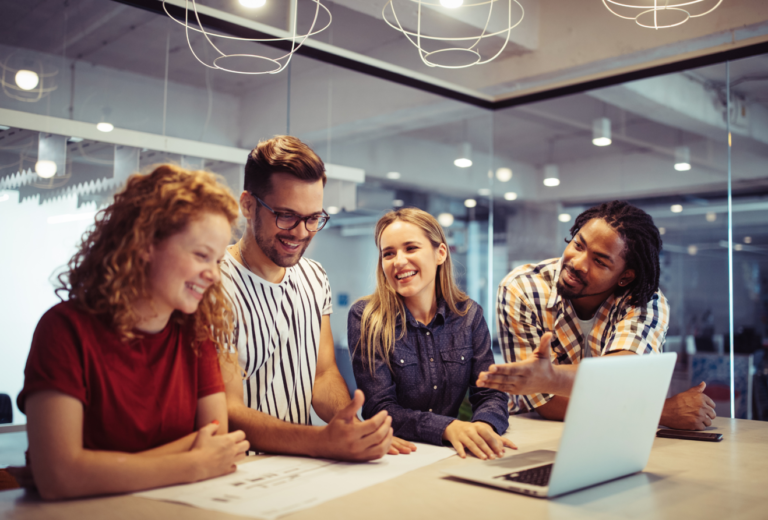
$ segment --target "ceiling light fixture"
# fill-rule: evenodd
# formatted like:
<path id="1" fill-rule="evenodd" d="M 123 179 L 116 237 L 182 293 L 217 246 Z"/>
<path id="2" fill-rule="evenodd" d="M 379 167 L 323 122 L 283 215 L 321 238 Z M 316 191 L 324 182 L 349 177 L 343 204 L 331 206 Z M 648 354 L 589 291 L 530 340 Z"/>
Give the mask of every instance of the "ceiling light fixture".
<path id="1" fill-rule="evenodd" d="M 196 60 L 206 67 L 239 74 L 255 75 L 266 74 L 277 74 L 286 68 L 290 62 L 293 55 L 305 42 L 310 37 L 316 35 L 331 26 L 332 18 L 330 10 L 318 0 L 308 0 L 315 4 L 314 18 L 306 34 L 301 35 L 297 34 L 297 27 L 298 9 L 291 9 L 289 19 L 289 31 L 275 31 L 285 36 L 272 38 L 245 38 L 213 33 L 206 30 L 200 20 L 199 10 L 205 11 L 205 6 L 198 10 L 197 0 L 187 0 L 184 19 L 178 19 L 171 15 L 166 5 L 167 1 L 163 0 L 163 7 L 167 15 L 175 22 L 185 27 L 185 32 L 188 46 Z M 242 42 L 255 42 L 271 44 L 285 42 L 290 47 L 287 53 L 277 58 L 252 54 L 226 54 L 214 43 L 214 39 Z M 218 55 L 209 63 L 204 62 L 193 49 L 190 40 L 190 31 L 201 33 L 210 45 Z M 328 15 L 328 22 L 321 28 L 316 29 L 319 15 L 321 8 Z M 258 70 L 258 65 L 246 70 L 246 66 L 248 62 L 262 65 L 266 62 L 270 68 L 266 70 Z M 192 5 L 192 14 L 190 17 L 190 1 Z M 247 3 L 258 3 L 256 0 Z"/>
<path id="2" fill-rule="evenodd" d="M 464 202 L 465 207 L 469 208 L 473 208 L 477 206 L 477 202 L 475 199 L 471 198 L 467 199 Z"/>
<path id="3" fill-rule="evenodd" d="M 715 222 L 717 218 L 717 217 L 716 213 L 712 212 L 708 212 L 705 216 L 707 222 Z"/>
<path id="4" fill-rule="evenodd" d="M 734 250 L 738 251 L 742 251 L 743 249 L 743 245 L 738 243 L 734 245 Z"/>
<path id="5" fill-rule="evenodd" d="M 503 182 L 507 182 L 512 179 L 513 175 L 513 171 L 509 168 L 503 167 L 496 170 L 496 177 L 498 181 Z"/>
<path id="6" fill-rule="evenodd" d="M 611 136 L 611 120 L 605 117 L 604 117 L 593 120 L 593 139 L 592 141 L 595 146 L 601 147 L 608 146 L 612 143 Z"/>
<path id="7" fill-rule="evenodd" d="M 480 188 L 478 191 L 478 195 L 486 197 L 490 196 L 492 193 L 491 189 L 487 188 Z"/>
<path id="8" fill-rule="evenodd" d="M 466 4 L 461 0 L 388 0 L 381 11 L 386 24 L 400 32 L 417 48 L 422 62 L 430 67 L 457 69 L 488 63 L 500 55 L 508 45 L 511 31 L 521 23 L 524 17 L 524 9 L 518 0 L 472 0 Z M 464 11 L 486 9 L 488 14 L 482 13 L 482 18 L 486 22 L 478 35 L 449 37 L 424 34 L 421 29 L 427 24 L 422 21 L 424 11 L 438 15 L 441 8 L 455 9 L 459 7 Z M 489 39 L 497 37 L 504 38 L 504 42 L 494 55 L 484 58 L 480 51 L 480 47 L 487 48 Z M 405 20 L 399 19 L 394 3 L 400 3 L 403 11 L 410 12 L 411 3 L 417 3 L 415 19 Z M 492 21 L 504 20 L 500 26 L 491 26 Z M 417 28 L 415 32 L 405 29 L 405 26 Z"/>
<path id="9" fill-rule="evenodd" d="M 327 211 L 329 215 L 334 215 L 340 212 L 340 208 L 336 206 L 330 206 L 325 210 Z"/>
<path id="10" fill-rule="evenodd" d="M 15 76 L 15 81 L 18 87 L 22 89 L 27 91 L 35 89 L 39 83 L 39 75 L 35 72 L 30 70 L 26 70 L 22 69 L 17 72 Z"/>
<path id="11" fill-rule="evenodd" d="M 49 160 L 38 160 L 35 165 L 35 172 L 41 177 L 45 179 L 49 179 L 56 175 L 57 169 L 57 165 L 55 161 Z"/>
<path id="12" fill-rule="evenodd" d="M 394 199 L 392 203 L 393 207 L 403 207 L 404 205 L 404 201 L 400 199 Z"/>
<path id="13" fill-rule="evenodd" d="M 744 243 L 747 244 L 751 244 L 752 242 L 752 237 L 750 236 L 745 236 L 743 240 Z"/>
<path id="14" fill-rule="evenodd" d="M 559 167 L 555 164 L 549 164 L 544 166 L 543 173 L 543 184 L 548 187 L 554 187 L 559 186 L 560 182 L 559 175 Z"/>
<path id="15" fill-rule="evenodd" d="M 695 245 L 690 245 L 687 247 L 687 251 L 689 255 L 694 256 L 697 254 L 698 250 L 697 246 Z"/>
<path id="16" fill-rule="evenodd" d="M 99 131 L 107 133 L 113 131 L 114 129 L 114 125 L 108 122 L 101 122 L 96 125 L 96 126 Z"/>
<path id="17" fill-rule="evenodd" d="M 442 227 L 450 227 L 454 222 L 454 216 L 450 213 L 445 212 L 447 213 L 440 213 L 437 218 L 438 221 Z"/>
<path id="18" fill-rule="evenodd" d="M 515 192 L 506 192 L 504 195 L 504 199 L 508 201 L 513 201 L 517 199 L 518 198 L 518 194 Z"/>
<path id="19" fill-rule="evenodd" d="M 239 0 L 239 3 L 243 6 L 247 8 L 257 8 L 262 7 L 266 4 L 266 0 Z"/>
<path id="20" fill-rule="evenodd" d="M 659 227 L 658 230 L 659 230 L 659 234 L 662 235 L 662 236 L 666 234 L 666 228 L 664 227 Z"/>
<path id="21" fill-rule="evenodd" d="M 664 1 L 654 0 L 650 2 L 646 0 L 603 0 L 604 4 L 609 11 L 618 17 L 629 20 L 633 20 L 642 27 L 656 29 L 669 28 L 681 25 L 690 19 L 704 16 L 712 12 L 721 4 L 723 0 L 670 0 Z"/>
<path id="22" fill-rule="evenodd" d="M 675 204 L 670 207 L 670 211 L 674 213 L 681 213 L 683 210 L 683 206 L 679 204 Z"/>
<path id="23" fill-rule="evenodd" d="M 395 172 L 394 171 L 386 173 L 386 177 L 389 179 L 394 180 L 400 179 L 401 178 L 401 174 L 399 172 Z"/>
<path id="24" fill-rule="evenodd" d="M 563 223 L 566 223 L 570 221 L 572 217 L 569 213 L 562 213 L 558 215 L 558 220 Z"/>
<path id="25" fill-rule="evenodd" d="M 472 147 L 470 143 L 466 142 L 459 145 L 458 156 L 454 161 L 454 165 L 460 168 L 467 168 L 472 166 Z"/>
<path id="26" fill-rule="evenodd" d="M 675 162 L 674 166 L 675 170 L 680 171 L 688 171 L 691 169 L 690 158 L 690 151 L 688 147 L 684 146 L 679 146 L 675 148 Z"/>

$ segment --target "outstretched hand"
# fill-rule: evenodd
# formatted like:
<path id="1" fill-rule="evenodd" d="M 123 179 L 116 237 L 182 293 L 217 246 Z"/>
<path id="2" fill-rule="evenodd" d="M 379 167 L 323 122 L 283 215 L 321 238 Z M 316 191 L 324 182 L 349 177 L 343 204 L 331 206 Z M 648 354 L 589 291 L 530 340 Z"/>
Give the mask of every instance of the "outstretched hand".
<path id="1" fill-rule="evenodd" d="M 703 382 L 698 385 L 689 389 L 666 400 L 660 423 L 670 428 L 686 430 L 702 430 L 711 425 L 716 416 L 714 401 L 703 392 L 707 384 Z"/>
<path id="2" fill-rule="evenodd" d="M 364 396 L 362 391 L 357 389 L 351 402 L 344 408 L 338 411 L 331 421 L 322 429 L 319 456 L 338 460 L 361 461 L 375 460 L 382 457 L 389 452 L 393 440 L 392 420 L 386 411 L 382 411 L 366 421 L 360 422 L 356 420 L 357 413 L 364 403 Z"/>
<path id="3" fill-rule="evenodd" d="M 518 362 L 490 366 L 488 371 L 480 373 L 476 385 L 480 387 L 495 389 L 515 395 L 527 395 L 539 393 L 557 393 L 556 382 L 556 373 L 550 357 L 550 344 L 552 340 L 552 332 L 547 332 L 542 336 L 539 346 L 534 350 L 531 358 Z"/>

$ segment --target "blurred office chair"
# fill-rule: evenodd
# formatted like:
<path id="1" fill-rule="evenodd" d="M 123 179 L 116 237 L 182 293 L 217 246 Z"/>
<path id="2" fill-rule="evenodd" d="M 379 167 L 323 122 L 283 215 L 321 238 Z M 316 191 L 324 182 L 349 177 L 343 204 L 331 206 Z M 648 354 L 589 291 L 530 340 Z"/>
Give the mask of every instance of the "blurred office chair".
<path id="1" fill-rule="evenodd" d="M 13 422 L 13 408 L 11 399 L 9 395 L 5 394 L 0 394 L 0 424 L 11 423 Z"/>

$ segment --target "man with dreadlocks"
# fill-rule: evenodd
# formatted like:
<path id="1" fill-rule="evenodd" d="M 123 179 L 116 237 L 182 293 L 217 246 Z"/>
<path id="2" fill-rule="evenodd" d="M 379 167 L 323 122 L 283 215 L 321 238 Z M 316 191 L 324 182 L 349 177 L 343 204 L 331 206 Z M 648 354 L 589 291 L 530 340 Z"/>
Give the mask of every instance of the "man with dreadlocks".
<path id="1" fill-rule="evenodd" d="M 591 208 L 578 216 L 571 230 L 563 257 L 518 267 L 500 283 L 497 300 L 499 335 L 506 364 L 494 365 L 480 375 L 476 386 L 506 391 L 512 395 L 511 413 L 520 413 L 535 410 L 544 418 L 558 420 L 564 419 L 578 364 L 583 358 L 592 356 L 660 353 L 665 340 L 669 319 L 669 305 L 659 288 L 661 238 L 652 218 L 642 210 L 623 201 L 614 201 Z M 701 384 L 666 400 L 660 423 L 671 428 L 700 430 L 710 425 L 715 416 L 713 401 L 703 393 L 705 383 Z"/>

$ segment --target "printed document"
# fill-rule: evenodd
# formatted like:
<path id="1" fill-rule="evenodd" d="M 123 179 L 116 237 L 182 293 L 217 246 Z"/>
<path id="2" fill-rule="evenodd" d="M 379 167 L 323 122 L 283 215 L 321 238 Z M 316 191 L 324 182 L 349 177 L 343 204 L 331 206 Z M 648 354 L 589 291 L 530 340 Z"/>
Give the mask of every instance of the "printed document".
<path id="1" fill-rule="evenodd" d="M 191 484 L 168 487 L 134 494 L 141 497 L 186 504 L 206 509 L 269 520 L 322 503 L 390 479 L 454 455 L 455 451 L 450 448 L 417 443 L 418 450 L 408 455 L 388 455 L 376 461 L 357 463 L 338 462 L 330 460 L 288 456 L 275 456 L 252 462 L 240 464 L 237 471 L 230 475 Z"/>

